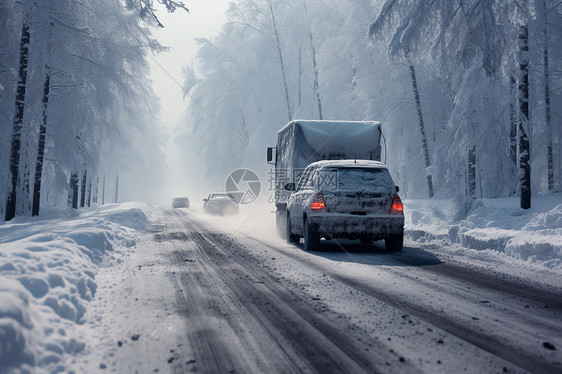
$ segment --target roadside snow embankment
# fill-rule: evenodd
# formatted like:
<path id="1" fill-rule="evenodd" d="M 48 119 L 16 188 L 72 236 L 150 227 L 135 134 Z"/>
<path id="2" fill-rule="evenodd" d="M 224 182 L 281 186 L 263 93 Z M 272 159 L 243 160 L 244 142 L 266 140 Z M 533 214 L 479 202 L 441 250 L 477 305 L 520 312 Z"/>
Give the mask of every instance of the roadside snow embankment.
<path id="1" fill-rule="evenodd" d="M 492 250 L 502 252 L 511 257 L 538 264 L 556 270 L 562 270 L 562 194 L 534 197 L 532 209 L 526 210 L 520 209 L 518 198 L 500 199 L 482 199 L 475 202 L 464 219 L 456 221 L 452 218 L 458 210 L 451 201 L 410 200 L 405 202 L 406 214 L 406 236 L 418 241 L 439 240 L 460 244 L 462 247 L 477 250 Z"/>
<path id="2" fill-rule="evenodd" d="M 64 372 L 63 358 L 64 354 L 73 354 L 83 349 L 84 344 L 74 333 L 73 325 L 82 323 L 88 302 L 95 296 L 97 286 L 95 280 L 96 267 L 106 262 L 119 261 L 114 256 L 115 252 L 134 246 L 141 231 L 145 231 L 149 224 L 150 207 L 142 204 L 119 204 L 88 209 L 78 212 L 71 210 L 59 210 L 45 211 L 40 218 L 18 218 L 0 225 L 0 373 L 16 370 L 23 372 Z"/>

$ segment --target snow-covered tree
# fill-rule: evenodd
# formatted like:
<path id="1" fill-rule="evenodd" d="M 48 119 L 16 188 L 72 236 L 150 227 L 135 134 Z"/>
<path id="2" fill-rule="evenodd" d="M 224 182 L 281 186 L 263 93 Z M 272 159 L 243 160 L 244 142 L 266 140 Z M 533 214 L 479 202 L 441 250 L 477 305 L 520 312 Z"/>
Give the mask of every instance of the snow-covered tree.
<path id="1" fill-rule="evenodd" d="M 30 0 L 13 13 L 19 13 L 24 37 L 29 27 L 29 41 L 24 44 L 28 51 L 27 60 L 28 66 L 25 86 L 26 100 L 19 100 L 24 89 L 18 88 L 17 103 L 25 103 L 25 110 L 17 105 L 12 134 L 19 134 L 19 145 L 12 146 L 12 160 L 20 159 L 9 168 L 13 189 L 9 197 L 17 195 L 16 203 L 20 214 L 29 214 L 31 209 L 31 187 L 35 188 L 33 214 L 38 214 L 41 190 L 51 191 L 51 200 L 68 188 L 68 175 L 75 173 L 87 176 L 86 187 L 105 169 L 113 169 L 121 163 L 124 169 L 140 161 L 157 172 L 164 167 L 155 167 L 153 160 L 162 158 L 160 147 L 162 137 L 153 126 L 157 123 L 158 105 L 152 92 L 146 58 L 150 51 L 157 52 L 163 49 L 150 35 L 149 24 L 155 24 L 153 18 L 143 22 L 137 11 L 127 10 L 119 0 L 105 0 L 86 5 L 80 2 L 38 2 Z M 15 207 L 11 198 L 7 203 L 6 220 L 14 217 Z M 139 134 L 151 136 L 149 141 L 138 141 Z M 35 179 L 32 187 L 30 182 L 33 166 L 35 166 Z M 1 97 L 3 109 L 7 99 L 6 95 Z M 133 179 L 139 170 L 137 166 L 132 172 Z M 2 27 L 14 27 L 3 21 Z M 6 174 L 1 172 L 3 182 Z"/>
<path id="2" fill-rule="evenodd" d="M 318 118 L 350 120 L 381 120 L 385 137 L 387 162 L 406 196 L 421 197 L 430 195 L 432 188 L 436 196 L 464 198 L 507 196 L 517 191 L 519 159 L 525 153 L 518 145 L 521 104 L 517 101 L 520 84 L 517 40 L 521 21 L 526 19 L 529 29 L 529 117 L 526 129 L 532 150 L 545 148 L 544 152 L 531 152 L 532 182 L 547 191 L 550 181 L 547 145 L 552 141 L 554 181 L 558 184 L 560 127 L 555 125 L 562 115 L 557 106 L 550 109 L 552 127 L 546 117 L 544 46 L 549 45 L 548 76 L 550 101 L 560 100 L 560 52 L 562 8 L 556 1 L 547 0 L 549 26 L 545 44 L 545 23 L 537 8 L 538 1 L 460 0 L 385 0 L 369 2 L 354 0 L 327 2 L 316 0 L 236 0 L 231 7 L 228 22 L 215 38 L 203 41 L 197 58 L 187 71 L 185 85 L 192 99 L 187 109 L 185 122 L 176 141 L 186 149 L 186 157 L 215 166 L 207 176 L 215 186 L 224 181 L 224 177 L 217 169 L 226 173 L 237 167 L 253 167 L 265 175 L 264 148 L 275 141 L 275 132 L 286 123 L 288 109 L 294 118 Z M 240 136 L 240 115 L 244 120 L 248 136 Z M 192 168 L 193 176 L 202 174 Z"/>

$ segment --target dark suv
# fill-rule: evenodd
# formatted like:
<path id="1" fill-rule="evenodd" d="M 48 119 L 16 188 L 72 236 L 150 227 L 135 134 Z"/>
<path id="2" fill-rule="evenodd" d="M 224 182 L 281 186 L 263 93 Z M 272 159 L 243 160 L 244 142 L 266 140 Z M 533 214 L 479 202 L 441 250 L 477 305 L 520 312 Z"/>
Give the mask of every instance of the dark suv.
<path id="1" fill-rule="evenodd" d="M 176 197 L 172 199 L 172 208 L 179 208 L 183 207 L 188 208 L 190 207 L 190 203 L 188 198 L 186 197 Z"/>
<path id="2" fill-rule="evenodd" d="M 289 199 L 287 206 L 287 242 L 298 243 L 301 237 L 304 238 L 304 246 L 306 250 L 316 250 L 322 237 L 327 239 L 338 238 L 360 239 L 366 243 L 376 240 L 385 240 L 386 249 L 390 251 L 401 251 L 403 244 L 404 218 L 402 203 L 397 193 L 398 189 L 385 165 L 376 161 L 339 160 L 335 161 L 321 161 L 310 164 L 304 171 L 297 186 L 291 183 L 286 184 L 285 189 L 294 192 Z"/>
<path id="3" fill-rule="evenodd" d="M 239 205 L 234 199 L 232 195 L 224 193 L 210 193 L 207 198 L 202 201 L 204 201 L 203 210 L 205 214 L 222 215 L 234 215 L 239 213 Z"/>

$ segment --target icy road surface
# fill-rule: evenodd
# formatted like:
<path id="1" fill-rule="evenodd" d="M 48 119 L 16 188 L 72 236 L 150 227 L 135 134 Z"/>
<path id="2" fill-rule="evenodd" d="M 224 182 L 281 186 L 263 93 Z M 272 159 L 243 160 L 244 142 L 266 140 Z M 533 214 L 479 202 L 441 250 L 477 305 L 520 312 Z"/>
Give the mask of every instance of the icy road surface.
<path id="1" fill-rule="evenodd" d="M 392 373 L 427 372 L 511 372 L 553 373 L 562 371 L 562 283 L 559 276 L 548 280 L 541 274 L 519 276 L 507 266 L 470 262 L 450 254 L 440 254 L 438 248 L 421 248 L 408 241 L 403 253 L 386 254 L 382 241 L 365 250 L 357 242 L 327 243 L 320 252 L 307 253 L 299 246 L 292 246 L 275 239 L 264 240 L 257 230 L 238 230 L 235 225 L 222 225 L 220 220 L 201 217 L 185 209 L 162 209 L 152 232 L 119 264 L 102 268 L 96 277 L 99 289 L 87 312 L 88 323 L 80 327 L 88 340 L 97 342 L 71 365 L 76 372 L 157 372 L 246 373 L 337 372 L 354 373 L 369 372 Z"/>

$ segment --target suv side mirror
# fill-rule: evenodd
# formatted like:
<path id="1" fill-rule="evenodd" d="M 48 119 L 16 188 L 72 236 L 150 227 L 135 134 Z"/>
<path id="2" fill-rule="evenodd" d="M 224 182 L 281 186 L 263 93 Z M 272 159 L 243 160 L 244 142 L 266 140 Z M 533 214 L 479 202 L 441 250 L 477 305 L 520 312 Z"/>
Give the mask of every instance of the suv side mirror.
<path id="1" fill-rule="evenodd" d="M 400 191 L 399 186 L 395 185 L 397 186 L 395 186 L 396 192 L 397 193 Z"/>
<path id="2" fill-rule="evenodd" d="M 287 183 L 286 185 L 285 183 L 284 189 L 288 191 L 295 191 L 296 188 L 295 183 Z"/>
<path id="3" fill-rule="evenodd" d="M 205 202 L 207 202 L 209 200 L 206 198 L 202 200 Z"/>
<path id="4" fill-rule="evenodd" d="M 275 147 L 268 147 L 267 150 L 267 162 L 270 164 L 275 164 L 275 163 L 273 155 L 273 151 Z"/>

